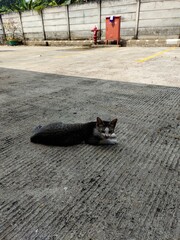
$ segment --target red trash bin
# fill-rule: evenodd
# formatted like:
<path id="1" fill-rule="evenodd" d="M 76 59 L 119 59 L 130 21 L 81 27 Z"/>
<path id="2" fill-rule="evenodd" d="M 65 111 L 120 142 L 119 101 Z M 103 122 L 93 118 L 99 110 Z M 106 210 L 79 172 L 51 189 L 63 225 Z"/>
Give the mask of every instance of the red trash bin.
<path id="1" fill-rule="evenodd" d="M 117 41 L 117 44 L 121 43 L 120 42 L 120 29 L 121 17 L 119 16 L 113 16 L 109 17 L 106 17 L 106 43 L 107 45 L 109 41 Z"/>

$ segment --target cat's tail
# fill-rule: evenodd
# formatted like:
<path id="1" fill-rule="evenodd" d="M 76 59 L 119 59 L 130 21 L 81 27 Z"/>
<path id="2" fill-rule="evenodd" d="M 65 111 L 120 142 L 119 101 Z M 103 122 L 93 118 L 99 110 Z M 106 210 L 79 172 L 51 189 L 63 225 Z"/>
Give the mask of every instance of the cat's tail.
<path id="1" fill-rule="evenodd" d="M 33 129 L 33 132 L 34 134 L 38 132 L 42 127 L 43 126 L 39 125 Z"/>
<path id="2" fill-rule="evenodd" d="M 42 127 L 43 126 L 39 125 L 38 126 L 34 128 L 33 133 L 33 134 L 30 139 L 30 141 L 34 143 L 38 143 L 38 134 L 40 130 Z"/>

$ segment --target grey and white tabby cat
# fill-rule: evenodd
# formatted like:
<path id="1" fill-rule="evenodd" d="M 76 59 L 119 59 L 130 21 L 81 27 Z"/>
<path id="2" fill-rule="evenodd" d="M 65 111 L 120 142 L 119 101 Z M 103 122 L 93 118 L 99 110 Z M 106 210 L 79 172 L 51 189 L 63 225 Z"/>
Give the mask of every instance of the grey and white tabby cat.
<path id="1" fill-rule="evenodd" d="M 60 122 L 56 123 L 54 123 L 41 127 L 43 126 L 38 126 L 35 130 L 34 134 L 31 138 L 31 142 L 40 144 L 60 146 L 68 146 L 77 144 L 84 143 L 92 145 L 113 145 L 117 143 L 116 134 L 115 136 L 114 130 L 117 122 L 117 118 L 111 121 L 104 121 L 97 117 L 97 121 L 95 122 L 82 123 L 70 124 L 65 124 Z"/>

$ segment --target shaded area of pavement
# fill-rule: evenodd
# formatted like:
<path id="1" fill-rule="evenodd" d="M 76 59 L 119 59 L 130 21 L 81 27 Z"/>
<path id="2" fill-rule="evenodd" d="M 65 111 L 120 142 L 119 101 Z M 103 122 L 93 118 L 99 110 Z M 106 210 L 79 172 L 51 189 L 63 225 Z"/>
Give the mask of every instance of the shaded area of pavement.
<path id="1" fill-rule="evenodd" d="M 178 163 L 180 156 L 180 88 L 172 88 L 149 85 L 125 83 L 121 82 L 33 72 L 29 71 L 0 68 L 0 134 L 0 224 L 0 240 L 40 240 L 51 239 L 113 240 L 136 240 L 146 239 L 153 240 L 178 240 Z M 118 117 L 117 132 L 119 144 L 115 146 L 100 147 L 85 145 L 80 145 L 69 147 L 49 147 L 30 143 L 29 139 L 32 129 L 37 125 L 56 121 L 73 122 L 83 122 L 96 119 L 97 115 L 103 118 Z"/>

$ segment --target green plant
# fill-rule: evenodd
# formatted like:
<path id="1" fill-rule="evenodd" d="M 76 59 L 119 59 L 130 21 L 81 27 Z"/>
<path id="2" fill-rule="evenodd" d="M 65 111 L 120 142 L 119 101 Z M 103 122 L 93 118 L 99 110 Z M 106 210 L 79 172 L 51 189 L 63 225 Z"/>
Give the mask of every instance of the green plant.
<path id="1" fill-rule="evenodd" d="M 34 10 L 39 12 L 39 13 L 45 8 L 48 6 L 48 2 L 43 0 L 35 0 L 33 3 L 33 8 Z"/>
<path id="2" fill-rule="evenodd" d="M 49 6 L 59 6 L 68 5 L 74 3 L 80 3 L 87 2 L 90 0 L 0 0 L 0 13 L 17 12 L 21 12 L 29 10 L 35 10 L 39 12 L 45 8 Z"/>
<path id="3" fill-rule="evenodd" d="M 16 2 L 16 3 L 11 5 L 12 10 L 14 10 L 20 12 L 28 10 L 32 10 L 33 8 L 33 0 L 25 1 L 27 0 L 19 0 L 17 1 Z"/>
<path id="4" fill-rule="evenodd" d="M 11 11 L 8 7 L 4 7 L 4 6 L 0 8 L 0 14 L 7 13 Z"/>

